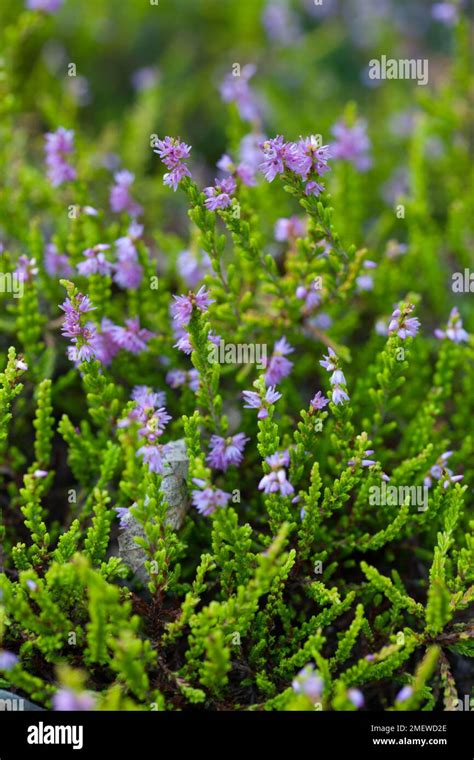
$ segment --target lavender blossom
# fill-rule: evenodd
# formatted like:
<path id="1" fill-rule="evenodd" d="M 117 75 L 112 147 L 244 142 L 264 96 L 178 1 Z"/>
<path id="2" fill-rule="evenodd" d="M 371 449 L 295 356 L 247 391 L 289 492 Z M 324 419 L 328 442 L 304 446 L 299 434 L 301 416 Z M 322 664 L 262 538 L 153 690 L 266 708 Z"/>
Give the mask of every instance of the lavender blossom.
<path id="1" fill-rule="evenodd" d="M 285 46 L 292 45 L 298 38 L 299 34 L 299 30 L 296 18 L 284 0 L 270 0 L 266 5 L 263 12 L 262 20 L 264 28 L 269 39 Z"/>
<path id="2" fill-rule="evenodd" d="M 210 452 L 206 458 L 212 468 L 219 470 L 226 471 L 230 465 L 240 466 L 243 458 L 243 451 L 246 444 L 250 439 L 246 437 L 244 433 L 240 433 L 226 439 L 216 435 L 211 436 L 210 443 Z"/>
<path id="3" fill-rule="evenodd" d="M 205 481 L 194 478 L 194 482 L 200 487 L 200 491 L 196 489 L 192 491 L 192 502 L 199 513 L 205 516 L 209 516 L 219 508 L 226 507 L 231 496 L 232 495 L 211 485 L 207 485 Z"/>
<path id="4" fill-rule="evenodd" d="M 143 425 L 139 430 L 139 434 L 142 438 L 146 439 L 147 443 L 156 443 L 159 438 L 163 433 L 168 422 L 172 419 L 163 406 L 150 413 Z"/>
<path id="5" fill-rule="evenodd" d="M 110 365 L 113 359 L 120 349 L 120 347 L 114 338 L 114 330 L 116 327 L 109 318 L 104 317 L 101 321 L 99 330 L 89 321 L 86 326 L 92 331 L 92 335 L 90 341 L 96 359 L 106 366 Z"/>
<path id="6" fill-rule="evenodd" d="M 256 71 L 255 65 L 251 64 L 247 64 L 237 73 L 232 72 L 225 77 L 220 87 L 220 94 L 223 102 L 228 103 L 233 102 L 237 105 L 241 118 L 246 121 L 256 121 L 259 117 L 259 111 L 257 99 L 250 89 L 248 82 L 252 78 Z"/>
<path id="7" fill-rule="evenodd" d="M 120 213 L 124 212 L 128 213 L 132 216 L 137 216 L 143 212 L 142 207 L 133 200 L 130 194 L 130 187 L 134 181 L 134 174 L 126 170 L 122 170 L 114 174 L 115 183 L 111 188 L 109 201 L 111 210 L 116 213 Z"/>
<path id="8" fill-rule="evenodd" d="M 120 527 L 122 527 L 123 528 L 127 526 L 127 522 L 128 516 L 130 512 L 130 508 L 122 507 L 114 507 L 114 510 L 117 514 L 118 519 L 119 517 L 119 521 Z"/>
<path id="9" fill-rule="evenodd" d="M 18 657 L 13 653 L 6 650 L 0 650 L 0 672 L 2 671 L 7 672 L 13 669 L 19 662 Z"/>
<path id="10" fill-rule="evenodd" d="M 298 237 L 303 237 L 306 233 L 306 222 L 295 215 L 289 218 L 281 218 L 277 220 L 274 230 L 275 239 L 279 242 L 289 241 L 297 238 Z"/>
<path id="11" fill-rule="evenodd" d="M 241 140 L 239 148 L 239 155 L 241 163 L 248 167 L 254 174 L 258 171 L 261 160 L 261 145 L 266 139 L 265 135 L 254 132 L 246 135 Z"/>
<path id="12" fill-rule="evenodd" d="M 320 282 L 317 278 L 308 286 L 298 286 L 295 292 L 297 298 L 304 301 L 304 305 L 302 309 L 303 313 L 306 315 L 310 314 L 321 302 Z"/>
<path id="13" fill-rule="evenodd" d="M 27 0 L 26 7 L 31 10 L 39 10 L 51 14 L 56 12 L 63 4 L 64 0 Z"/>
<path id="14" fill-rule="evenodd" d="M 95 357 L 95 353 L 93 346 L 93 342 L 96 336 L 96 329 L 89 323 L 84 324 L 83 317 L 90 311 L 96 309 L 92 305 L 89 298 L 79 293 L 71 299 L 67 297 L 60 307 L 65 313 L 64 321 L 61 329 L 64 336 L 72 339 L 72 345 L 68 349 L 68 358 L 74 362 L 87 361 Z"/>
<path id="15" fill-rule="evenodd" d="M 208 292 L 203 285 L 199 290 L 197 294 L 190 292 L 186 295 L 178 296 L 173 296 L 175 302 L 171 305 L 171 311 L 173 318 L 179 326 L 183 328 L 188 325 L 192 314 L 193 308 L 197 308 L 200 312 L 206 312 L 214 300 L 210 299 Z"/>
<path id="16" fill-rule="evenodd" d="M 85 257 L 85 261 L 79 263 L 77 267 L 79 274 L 88 277 L 94 274 L 99 274 L 103 276 L 109 275 L 112 271 L 112 265 L 107 259 L 104 252 L 111 247 L 107 244 L 99 244 L 91 248 L 86 249 L 83 253 Z"/>
<path id="17" fill-rule="evenodd" d="M 301 694 L 307 696 L 313 703 L 318 701 L 322 695 L 324 686 L 324 682 L 321 676 L 315 669 L 314 664 L 310 663 L 301 670 L 293 681 L 292 684 L 293 691 L 297 694 Z"/>
<path id="18" fill-rule="evenodd" d="M 325 355 L 323 360 L 319 362 L 327 371 L 332 373 L 330 378 L 330 382 L 332 386 L 331 400 L 336 406 L 350 400 L 345 388 L 346 384 L 346 380 L 342 371 L 339 367 L 339 360 L 334 351 L 330 346 L 328 349 L 328 355 Z"/>
<path id="19" fill-rule="evenodd" d="M 431 14 L 433 19 L 449 26 L 454 25 L 458 19 L 458 7 L 454 3 L 444 2 L 433 3 L 431 10 Z"/>
<path id="20" fill-rule="evenodd" d="M 279 492 L 283 496 L 287 496 L 295 492 L 291 483 L 287 480 L 287 476 L 285 468 L 289 465 L 289 455 L 287 451 L 283 452 L 278 452 L 265 458 L 265 462 L 270 466 L 271 471 L 262 478 L 258 486 L 259 490 L 263 490 L 266 494 Z"/>
<path id="21" fill-rule="evenodd" d="M 38 269 L 35 258 L 29 259 L 26 255 L 21 255 L 18 259 L 17 263 L 16 274 L 20 281 L 24 282 L 31 281 L 36 274 L 38 274 Z"/>
<path id="22" fill-rule="evenodd" d="M 200 375 L 198 370 L 194 369 L 187 371 L 176 369 L 167 373 L 166 377 L 166 381 L 172 388 L 189 387 L 194 393 L 199 389 L 199 379 Z"/>
<path id="23" fill-rule="evenodd" d="M 153 151 L 159 155 L 163 163 L 170 171 L 163 176 L 163 184 L 171 186 L 175 192 L 179 184 L 184 177 L 192 177 L 185 161 L 190 156 L 191 146 L 187 145 L 178 138 L 172 138 L 168 136 L 163 139 L 156 142 L 157 148 Z"/>
<path id="24" fill-rule="evenodd" d="M 140 447 L 136 452 L 136 456 L 141 456 L 143 462 L 148 468 L 151 473 L 163 474 L 164 470 L 163 455 L 162 451 L 163 447 L 159 445 L 149 445 L 147 444 Z"/>
<path id="25" fill-rule="evenodd" d="M 321 410 L 329 404 L 329 400 L 323 395 L 321 391 L 318 391 L 310 402 L 311 408 L 316 411 Z"/>
<path id="26" fill-rule="evenodd" d="M 143 226 L 134 224 L 130 226 L 127 236 L 122 237 L 116 240 L 117 258 L 117 262 L 114 266 L 115 273 L 114 280 L 119 287 L 126 289 L 136 290 L 141 284 L 143 277 L 143 268 L 138 260 L 138 254 L 135 245 L 135 240 L 140 237 L 143 231 Z"/>
<path id="27" fill-rule="evenodd" d="M 189 288 L 193 289 L 203 280 L 204 276 L 212 271 L 212 266 L 208 254 L 203 251 L 199 257 L 193 250 L 183 250 L 178 257 L 178 270 L 185 283 Z"/>
<path id="28" fill-rule="evenodd" d="M 76 179 L 76 170 L 66 161 L 66 156 L 72 153 L 74 148 L 73 144 L 74 134 L 74 130 L 67 130 L 60 126 L 54 133 L 46 133 L 45 138 L 46 142 L 45 147 L 47 171 L 47 176 L 53 187 L 57 187 L 66 182 Z"/>
<path id="29" fill-rule="evenodd" d="M 355 467 L 353 466 L 359 465 L 362 467 L 371 467 L 377 464 L 376 460 L 365 458 L 361 458 L 357 457 L 348 461 L 348 466 Z M 364 453 L 365 457 L 370 457 L 374 452 L 374 450 L 365 450 Z"/>
<path id="30" fill-rule="evenodd" d="M 236 181 L 239 180 L 244 186 L 255 186 L 256 182 L 254 168 L 250 165 L 248 165 L 243 162 L 236 165 L 226 153 L 221 158 L 217 163 L 217 168 L 226 173 L 231 175 Z"/>
<path id="31" fill-rule="evenodd" d="M 59 253 L 57 246 L 53 243 L 46 244 L 44 255 L 44 266 L 46 271 L 49 276 L 53 277 L 57 276 L 62 277 L 69 277 L 73 271 L 66 254 Z"/>
<path id="32" fill-rule="evenodd" d="M 154 66 L 147 66 L 136 70 L 133 74 L 131 78 L 132 85 L 136 91 L 141 92 L 150 89 L 155 86 L 159 80 L 159 72 Z"/>
<path id="33" fill-rule="evenodd" d="M 286 161 L 288 157 L 288 147 L 284 140 L 283 136 L 278 135 L 274 138 L 265 140 L 260 146 L 264 156 L 264 160 L 260 163 L 259 168 L 264 175 L 267 181 L 272 182 L 275 177 L 285 171 L 286 167 Z"/>
<path id="34" fill-rule="evenodd" d="M 397 308 L 393 311 L 388 328 L 389 335 L 397 334 L 403 341 L 408 337 L 415 337 L 417 334 L 420 327 L 420 323 L 417 317 L 408 318 L 408 316 L 416 307 L 412 304 L 405 304 L 401 309 Z"/>
<path id="35" fill-rule="evenodd" d="M 87 692 L 80 692 L 67 688 L 60 688 L 53 696 L 52 700 L 53 710 L 58 711 L 89 711 L 94 710 L 96 703 L 95 697 L 91 694 Z"/>
<path id="36" fill-rule="evenodd" d="M 236 189 L 236 183 L 233 177 L 231 176 L 221 180 L 215 179 L 215 186 L 212 186 L 204 188 L 204 192 L 207 198 L 204 205 L 210 210 L 213 211 L 226 208 L 232 205 L 232 197 Z"/>
<path id="37" fill-rule="evenodd" d="M 348 698 L 353 705 L 358 709 L 362 708 L 364 706 L 365 702 L 363 693 L 358 689 L 354 688 L 350 688 L 347 693 Z"/>
<path id="38" fill-rule="evenodd" d="M 293 362 L 285 358 L 287 354 L 291 354 L 294 350 L 284 336 L 280 340 L 275 343 L 274 349 L 265 373 L 265 383 L 267 387 L 272 386 L 276 386 L 283 379 L 289 375 L 293 366 Z"/>
<path id="39" fill-rule="evenodd" d="M 395 701 L 399 703 L 408 700 L 413 694 L 413 688 L 410 686 L 406 685 L 399 691 L 395 699 Z"/>
<path id="40" fill-rule="evenodd" d="M 112 327 L 110 331 L 114 340 L 119 347 L 128 351 L 134 354 L 138 354 L 147 349 L 147 343 L 155 334 L 144 328 L 140 328 L 139 318 L 135 318 L 125 320 L 125 327 L 117 326 Z"/>
<path id="41" fill-rule="evenodd" d="M 275 387 L 269 387 L 266 391 L 264 397 L 262 398 L 259 393 L 252 391 L 243 391 L 242 395 L 245 401 L 244 408 L 254 408 L 259 410 L 257 415 L 258 419 L 263 419 L 269 416 L 268 407 L 276 403 L 280 399 L 282 394 L 276 391 Z"/>
<path id="42" fill-rule="evenodd" d="M 367 135 L 367 124 L 365 120 L 359 118 L 353 126 L 349 126 L 343 122 L 337 122 L 333 127 L 331 131 L 335 138 L 335 142 L 331 144 L 331 151 L 334 158 L 346 160 L 353 164 L 360 171 L 365 171 L 370 168 L 372 162 L 369 154 L 371 143 Z"/>
<path id="43" fill-rule="evenodd" d="M 463 323 L 462 318 L 456 306 L 451 310 L 446 330 L 444 331 L 437 329 L 433 332 L 438 339 L 448 339 L 455 343 L 467 342 L 469 339 L 469 335 L 463 327 Z"/>

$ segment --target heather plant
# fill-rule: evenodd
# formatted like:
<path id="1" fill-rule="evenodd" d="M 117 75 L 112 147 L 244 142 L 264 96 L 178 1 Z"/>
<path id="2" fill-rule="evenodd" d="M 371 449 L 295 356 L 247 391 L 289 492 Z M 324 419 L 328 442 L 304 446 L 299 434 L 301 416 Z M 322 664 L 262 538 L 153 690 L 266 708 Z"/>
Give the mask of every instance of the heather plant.
<path id="1" fill-rule="evenodd" d="M 0 685 L 50 710 L 456 710 L 470 704 L 474 653 L 474 516 L 474 347 L 473 190 L 469 175 L 469 20 L 459 5 L 437 4 L 433 20 L 449 37 L 448 74 L 407 95 L 400 81 L 386 82 L 370 91 L 375 104 L 356 104 L 345 89 L 316 109 L 306 100 L 296 115 L 284 82 L 277 97 L 281 58 L 294 55 L 292 71 L 303 78 L 314 10 L 311 3 L 242 3 L 241 15 L 220 7 L 221 21 L 207 20 L 224 35 L 209 56 L 224 55 L 226 21 L 249 31 L 257 51 L 261 33 L 279 52 L 277 70 L 260 80 L 258 65 L 221 62 L 221 89 L 208 82 L 201 111 L 213 115 L 201 136 L 190 114 L 205 73 L 202 66 L 178 92 L 176 59 L 162 72 L 141 68 L 134 74 L 136 97 L 119 123 L 107 124 L 107 96 L 98 100 L 96 135 L 81 110 L 81 93 L 104 86 L 101 70 L 59 98 L 52 52 L 64 8 L 59 0 L 8 3 L 3 13 L 3 55 L 0 83 L 0 241 L 1 354 L 0 365 Z M 182 441 L 187 474 L 176 517 L 166 484 L 174 476 L 169 458 Z M 340 44 L 340 19 L 328 12 L 313 31 L 331 47 Z M 354 45 L 365 62 L 382 52 L 391 33 L 382 20 L 378 40 Z M 131 2 L 116 28 L 142 28 L 144 9 Z M 119 544 L 131 526 L 139 569 Z M 90 30 L 78 34 L 77 56 L 87 59 Z M 389 133 L 387 122 L 408 117 L 410 128 Z M 184 28 L 187 36 L 196 19 L 205 20 L 194 7 Z M 101 25 L 101 15 L 91 10 L 92 31 Z M 164 10 L 165 28 L 175 28 Z"/>

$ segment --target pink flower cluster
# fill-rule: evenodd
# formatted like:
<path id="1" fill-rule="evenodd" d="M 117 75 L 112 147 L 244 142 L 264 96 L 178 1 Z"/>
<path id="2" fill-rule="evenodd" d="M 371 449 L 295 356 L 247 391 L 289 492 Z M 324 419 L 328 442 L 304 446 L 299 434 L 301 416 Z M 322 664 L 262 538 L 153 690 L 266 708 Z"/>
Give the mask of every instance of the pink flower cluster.
<path id="1" fill-rule="evenodd" d="M 274 138 L 266 140 L 260 146 L 263 152 L 264 160 L 259 166 L 267 181 L 272 182 L 276 176 L 288 170 L 299 176 L 305 183 L 305 194 L 318 196 L 324 190 L 324 186 L 317 180 L 330 170 L 327 162 L 331 156 L 328 145 L 321 146 L 317 137 L 313 135 L 295 142 L 285 142 L 283 136 L 279 135 Z"/>

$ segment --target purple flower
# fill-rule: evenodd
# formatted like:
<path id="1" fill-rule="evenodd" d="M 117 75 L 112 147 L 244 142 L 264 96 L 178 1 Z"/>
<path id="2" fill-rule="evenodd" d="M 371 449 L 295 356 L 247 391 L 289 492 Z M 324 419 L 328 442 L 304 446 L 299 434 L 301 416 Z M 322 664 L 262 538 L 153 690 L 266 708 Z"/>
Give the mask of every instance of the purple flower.
<path id="1" fill-rule="evenodd" d="M 142 409 L 155 409 L 164 406 L 166 399 L 166 394 L 162 391 L 155 392 L 147 386 L 143 385 L 138 385 L 133 388 L 131 395 L 131 399 L 135 401 L 138 407 Z"/>
<path id="2" fill-rule="evenodd" d="M 290 10 L 286 4 L 280 0 L 271 0 L 266 5 L 263 12 L 262 20 L 264 28 L 269 38 L 274 41 L 283 45 L 290 45 L 298 39 L 299 31 L 295 15 Z"/>
<path id="3" fill-rule="evenodd" d="M 207 253 L 202 252 L 199 258 L 197 254 L 191 250 L 184 250 L 179 254 L 178 261 L 178 270 L 186 285 L 190 288 L 195 288 L 201 282 L 205 275 L 212 271 L 211 261 Z"/>
<path id="4" fill-rule="evenodd" d="M 469 334 L 464 330 L 462 318 L 456 306 L 451 311 L 447 326 L 445 331 L 436 329 L 434 333 L 438 339 L 442 339 L 447 338 L 455 343 L 467 342 L 469 339 Z"/>
<path id="5" fill-rule="evenodd" d="M 262 398 L 259 393 L 252 391 L 243 391 L 242 395 L 245 401 L 244 408 L 254 408 L 259 410 L 257 416 L 259 420 L 268 417 L 268 406 L 272 405 L 281 398 L 281 394 L 273 387 L 269 387 L 266 391 L 264 397 Z"/>
<path id="6" fill-rule="evenodd" d="M 122 170 L 114 174 L 115 183 L 111 188 L 109 201 L 111 210 L 116 213 L 126 212 L 133 216 L 137 216 L 142 213 L 143 209 L 140 205 L 134 202 L 130 194 L 129 189 L 134 181 L 134 174 L 126 170 Z"/>
<path id="7" fill-rule="evenodd" d="M 9 671 L 13 669 L 19 662 L 18 657 L 13 653 L 6 650 L 0 650 L 0 671 Z"/>
<path id="8" fill-rule="evenodd" d="M 274 230 L 275 239 L 279 242 L 290 241 L 298 237 L 303 237 L 306 232 L 306 222 L 295 215 L 289 218 L 281 218 L 277 220 Z"/>
<path id="9" fill-rule="evenodd" d="M 233 102 L 237 105 L 241 118 L 246 121 L 253 121 L 259 119 L 259 112 L 257 100 L 249 87 L 248 83 L 257 70 L 254 64 L 247 64 L 237 73 L 232 72 L 225 77 L 220 87 L 220 92 L 223 102 L 228 103 Z"/>
<path id="10" fill-rule="evenodd" d="M 319 364 L 329 372 L 333 372 L 337 369 L 338 365 L 338 359 L 333 349 L 330 346 L 328 349 L 328 355 L 324 355 L 324 359 L 319 361 Z"/>
<path id="11" fill-rule="evenodd" d="M 44 478 L 48 476 L 48 471 L 41 469 L 35 469 L 33 473 L 33 477 L 38 478 Z"/>
<path id="12" fill-rule="evenodd" d="M 440 2 L 438 3 L 434 3 L 431 8 L 431 14 L 433 19 L 447 25 L 452 25 L 458 20 L 458 8 L 455 4 L 446 2 Z"/>
<path id="13" fill-rule="evenodd" d="M 71 275 L 73 271 L 67 255 L 59 253 L 57 246 L 53 243 L 46 244 L 44 255 L 44 266 L 48 275 L 52 276 L 67 277 Z"/>
<path id="14" fill-rule="evenodd" d="M 315 181 L 311 181 L 306 184 L 305 189 L 305 194 L 310 195 L 319 196 L 323 192 L 325 188 L 322 184 Z"/>
<path id="15" fill-rule="evenodd" d="M 152 412 L 147 418 L 143 426 L 139 431 L 139 435 L 145 439 L 146 439 L 147 443 L 155 443 L 163 433 L 168 422 L 172 419 L 164 407 L 160 407 Z"/>
<path id="16" fill-rule="evenodd" d="M 136 70 L 131 77 L 132 84 L 135 90 L 140 92 L 151 88 L 158 82 L 159 76 L 159 72 L 154 66 L 147 66 Z"/>
<path id="17" fill-rule="evenodd" d="M 412 687 L 407 685 L 402 688 L 397 695 L 395 699 L 396 702 L 403 702 L 407 700 L 413 695 L 413 691 Z"/>
<path id="18" fill-rule="evenodd" d="M 162 140 L 157 140 L 156 144 L 157 148 L 153 151 L 160 156 L 163 163 L 168 169 L 172 169 L 181 161 L 189 158 L 191 149 L 191 147 L 182 142 L 178 139 L 167 136 Z"/>
<path id="19" fill-rule="evenodd" d="M 331 401 L 336 405 L 342 404 L 350 399 L 346 391 L 342 386 L 346 386 L 346 380 L 342 371 L 339 367 L 339 360 L 334 351 L 330 346 L 328 349 L 328 355 L 325 355 L 323 360 L 319 362 L 327 371 L 332 373 L 330 379 L 332 387 Z"/>
<path id="20" fill-rule="evenodd" d="M 420 327 L 420 323 L 417 317 L 408 318 L 408 315 L 413 312 L 415 306 L 412 304 L 407 304 L 402 307 L 402 309 L 398 308 L 393 311 L 388 328 L 389 335 L 397 334 L 403 341 L 408 337 L 415 337 Z"/>
<path id="21" fill-rule="evenodd" d="M 277 341 L 274 347 L 273 353 L 265 373 L 265 383 L 267 387 L 276 385 L 283 379 L 289 375 L 294 363 L 284 357 L 294 351 L 294 350 L 283 336 L 279 341 Z"/>
<path id="22" fill-rule="evenodd" d="M 359 459 L 361 458 L 356 458 L 348 461 L 348 466 L 355 467 L 358 463 L 363 467 L 371 467 L 377 464 L 376 460 L 369 459 L 365 458 Z M 365 450 L 364 453 L 366 457 L 370 456 L 375 452 L 372 450 Z"/>
<path id="23" fill-rule="evenodd" d="M 243 451 L 246 444 L 250 439 L 246 437 L 244 433 L 240 433 L 226 439 L 220 436 L 215 435 L 211 436 L 210 443 L 210 452 L 206 458 L 212 468 L 219 470 L 226 471 L 230 465 L 240 466 L 243 458 Z"/>
<path id="24" fill-rule="evenodd" d="M 214 211 L 226 208 L 232 204 L 232 196 L 236 189 L 236 183 L 233 177 L 231 176 L 221 180 L 215 179 L 215 186 L 212 186 L 204 188 L 204 192 L 207 198 L 205 205 L 209 210 Z"/>
<path id="25" fill-rule="evenodd" d="M 28 259 L 28 257 L 22 254 L 18 259 L 17 263 L 16 274 L 20 281 L 25 282 L 32 280 L 35 275 L 38 274 L 38 269 L 35 258 Z"/>
<path id="26" fill-rule="evenodd" d="M 121 528 L 127 527 L 128 522 L 128 517 L 130 512 L 130 508 L 120 507 L 114 507 L 114 512 L 115 510 L 119 519 L 119 523 Z"/>
<path id="27" fill-rule="evenodd" d="M 131 399 L 135 402 L 134 408 L 125 417 L 118 421 L 117 426 L 120 428 L 128 427 L 132 422 L 139 421 L 142 425 L 146 425 L 148 418 L 158 409 L 163 408 L 166 401 L 166 395 L 163 391 L 155 392 L 147 386 L 142 385 L 138 385 L 133 388 L 131 395 Z"/>
<path id="28" fill-rule="evenodd" d="M 287 479 L 286 471 L 284 468 L 288 466 L 289 462 L 289 456 L 287 451 L 283 452 L 278 452 L 265 458 L 265 462 L 270 466 L 271 470 L 261 480 L 258 486 L 259 490 L 263 490 L 266 494 L 279 492 L 283 496 L 287 496 L 295 492 L 292 485 Z"/>
<path id="29" fill-rule="evenodd" d="M 143 227 L 139 225 L 131 225 L 127 235 L 116 240 L 117 258 L 117 262 L 114 266 L 115 271 L 114 280 L 122 289 L 137 289 L 141 283 L 143 278 L 143 269 L 138 260 L 138 254 L 135 245 L 135 240 L 143 233 Z"/>
<path id="30" fill-rule="evenodd" d="M 163 163 L 170 171 L 164 175 L 163 182 L 166 186 L 171 186 L 175 192 L 179 184 L 184 177 L 191 177 L 191 174 L 185 162 L 190 155 L 191 147 L 182 142 L 178 139 L 167 136 L 162 140 L 157 140 L 156 145 L 158 146 L 154 150 L 160 157 Z"/>
<path id="31" fill-rule="evenodd" d="M 239 150 L 240 161 L 254 173 L 258 171 L 261 160 L 261 144 L 266 140 L 265 135 L 258 133 L 249 133 L 243 137 L 240 143 Z"/>
<path id="32" fill-rule="evenodd" d="M 321 146 L 318 138 L 314 134 L 306 138 L 302 138 L 297 142 L 287 144 L 285 160 L 286 160 L 287 167 L 306 180 L 310 174 L 316 174 L 322 176 L 331 169 L 328 165 L 328 161 L 331 156 L 330 149 L 328 145 Z"/>
<path id="33" fill-rule="evenodd" d="M 315 669 L 314 664 L 310 663 L 301 670 L 293 681 L 292 684 L 293 691 L 297 694 L 302 694 L 308 697 L 314 703 L 321 697 L 323 692 L 324 682 L 321 676 Z"/>
<path id="34" fill-rule="evenodd" d="M 74 168 L 67 163 L 66 156 L 73 152 L 73 147 L 74 131 L 60 127 L 53 133 L 46 133 L 45 138 L 46 142 L 45 147 L 47 171 L 47 176 L 53 187 L 59 186 L 65 182 L 76 179 L 76 172 Z"/>
<path id="35" fill-rule="evenodd" d="M 342 404 L 350 399 L 346 391 L 339 386 L 334 386 L 332 390 L 331 397 L 332 402 L 336 405 Z"/>
<path id="36" fill-rule="evenodd" d="M 52 701 L 53 709 L 56 711 L 90 711 L 94 709 L 96 702 L 95 697 L 91 694 L 87 692 L 80 692 L 67 688 L 60 688 L 53 696 Z"/>
<path id="37" fill-rule="evenodd" d="M 38 10 L 42 11 L 46 13 L 54 13 L 60 8 L 64 1 L 65 0 L 27 0 L 26 5 L 27 8 L 33 10 Z"/>
<path id="38" fill-rule="evenodd" d="M 188 325 L 192 315 L 193 307 L 203 312 L 207 311 L 210 304 L 215 302 L 210 298 L 208 292 L 203 285 L 199 290 L 197 294 L 190 292 L 186 295 L 178 296 L 173 296 L 175 301 L 171 307 L 171 311 L 173 318 L 179 326 L 183 328 Z"/>
<path id="39" fill-rule="evenodd" d="M 317 278 L 308 286 L 298 286 L 295 293 L 297 298 L 304 301 L 304 305 L 302 311 L 306 315 L 312 312 L 319 304 L 321 300 L 320 282 Z"/>
<path id="40" fill-rule="evenodd" d="M 155 334 L 144 328 L 140 328 L 139 318 L 134 318 L 125 320 L 125 327 L 117 326 L 110 327 L 110 333 L 113 339 L 118 346 L 134 354 L 138 354 L 146 350 L 146 345 L 147 341 L 154 337 Z"/>
<path id="41" fill-rule="evenodd" d="M 424 479 L 424 487 L 431 488 L 434 479 L 439 480 L 443 479 L 443 488 L 448 488 L 450 484 L 458 482 L 462 480 L 464 476 L 462 475 L 455 475 L 451 469 L 447 467 L 447 463 L 453 452 L 451 451 L 446 451 L 439 456 L 435 464 L 430 469 L 428 474 Z"/>
<path id="42" fill-rule="evenodd" d="M 88 361 L 95 356 L 93 344 L 96 337 L 96 329 L 90 322 L 83 324 L 83 316 L 96 307 L 92 306 L 89 298 L 79 293 L 71 299 L 67 297 L 60 307 L 65 313 L 62 329 L 62 334 L 66 337 L 72 338 L 72 345 L 68 349 L 68 358 L 75 362 Z"/>
<path id="43" fill-rule="evenodd" d="M 360 171 L 366 171 L 372 164 L 369 154 L 371 144 L 367 134 L 367 124 L 365 120 L 359 118 L 353 126 L 349 126 L 343 122 L 337 122 L 333 127 L 331 131 L 335 138 L 335 142 L 331 146 L 331 151 L 334 158 L 346 160 L 353 164 Z"/>
<path id="44" fill-rule="evenodd" d="M 112 271 L 112 264 L 107 260 L 104 252 L 111 247 L 107 244 L 99 244 L 92 248 L 89 248 L 84 251 L 85 261 L 81 262 L 77 265 L 78 272 L 82 275 L 88 277 L 94 274 L 99 274 L 103 276 L 109 275 Z"/>
<path id="45" fill-rule="evenodd" d="M 166 382 L 173 388 L 188 387 L 196 393 L 199 388 L 199 378 L 200 376 L 198 370 L 194 369 L 187 371 L 176 369 L 168 372 L 166 376 Z"/>
<path id="46" fill-rule="evenodd" d="M 253 166 L 242 163 L 235 165 L 231 158 L 226 153 L 221 158 L 217 163 L 217 168 L 226 173 L 231 175 L 235 178 L 233 179 L 240 180 L 244 186 L 255 186 L 256 183 Z"/>
<path id="47" fill-rule="evenodd" d="M 275 177 L 285 171 L 286 167 L 286 161 L 288 157 L 288 146 L 285 142 L 283 136 L 278 135 L 274 138 L 265 140 L 260 146 L 264 156 L 264 160 L 260 163 L 259 168 L 264 175 L 268 182 L 272 182 Z"/>
<path id="48" fill-rule="evenodd" d="M 80 293 L 72 299 L 66 298 L 62 305 L 59 306 L 65 313 L 65 317 L 62 329 L 63 335 L 67 337 L 75 337 L 79 335 L 81 331 L 80 320 L 83 315 L 95 309 L 92 304 L 88 296 L 84 296 Z"/>
<path id="49" fill-rule="evenodd" d="M 190 337 L 188 332 L 177 324 L 173 323 L 172 327 L 174 335 L 177 339 L 177 342 L 172 346 L 177 348 L 181 351 L 187 355 L 191 354 L 193 349 L 191 343 Z"/>
<path id="50" fill-rule="evenodd" d="M 194 479 L 194 482 L 201 487 L 201 490 L 192 490 L 192 502 L 199 513 L 205 516 L 208 516 L 217 510 L 215 509 L 226 507 L 230 498 L 231 494 L 223 491 L 211 485 L 206 485 L 205 481 Z"/>
<path id="51" fill-rule="evenodd" d="M 119 351 L 120 347 L 115 340 L 113 336 L 113 331 L 116 326 L 108 318 L 104 317 L 101 322 L 99 332 L 91 322 L 88 322 L 86 326 L 92 331 L 92 335 L 90 341 L 96 359 L 101 362 L 104 366 L 108 366 Z"/>
<path id="52" fill-rule="evenodd" d="M 358 689 L 354 688 L 350 688 L 347 693 L 347 695 L 351 703 L 358 709 L 362 708 L 365 702 L 363 693 Z"/>
<path id="53" fill-rule="evenodd" d="M 313 410 L 322 410 L 325 406 L 329 404 L 329 400 L 323 396 L 321 391 L 318 391 L 315 396 L 311 399 L 310 404 Z"/>
<path id="54" fill-rule="evenodd" d="M 153 472 L 158 474 L 162 474 L 164 470 L 162 455 L 162 446 L 156 445 L 144 445 L 137 451 L 136 455 L 143 457 L 143 463 L 146 464 L 150 472 Z"/>

